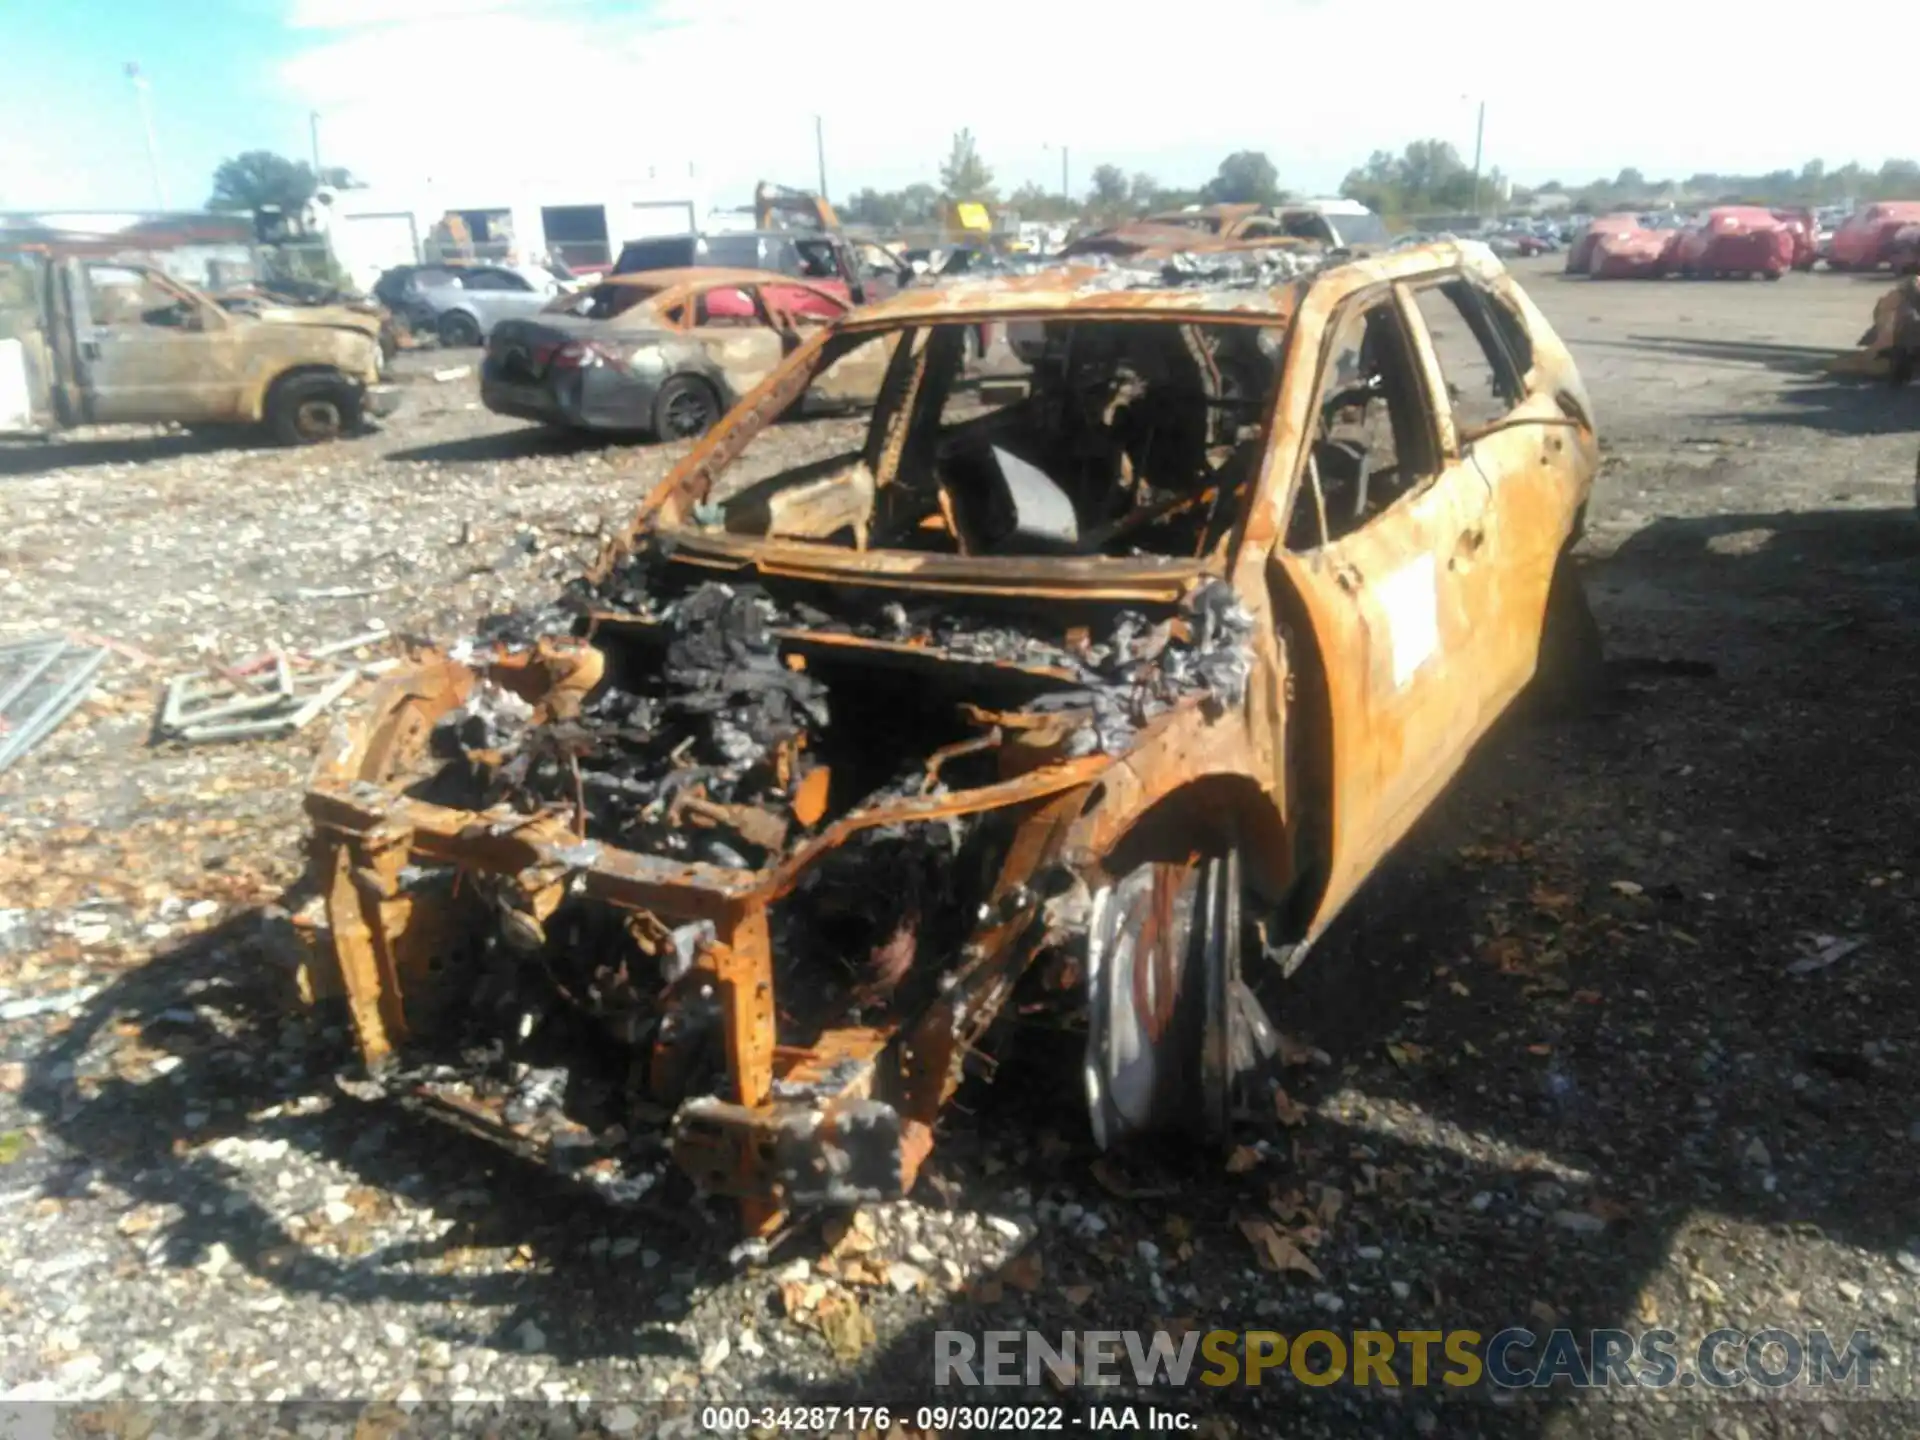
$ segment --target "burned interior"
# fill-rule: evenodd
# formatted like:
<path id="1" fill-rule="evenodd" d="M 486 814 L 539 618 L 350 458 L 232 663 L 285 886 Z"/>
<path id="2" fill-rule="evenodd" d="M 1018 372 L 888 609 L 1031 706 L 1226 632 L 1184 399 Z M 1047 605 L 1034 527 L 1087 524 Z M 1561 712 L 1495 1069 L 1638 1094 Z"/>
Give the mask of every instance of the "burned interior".
<path id="1" fill-rule="evenodd" d="M 1045 350 L 1026 377 L 987 386 L 966 376 L 965 325 L 916 326 L 888 336 L 850 335 L 836 366 L 848 365 L 861 347 L 889 343 L 893 352 L 863 450 L 752 480 L 753 449 L 741 456 L 742 475 L 687 517 L 693 527 L 740 535 L 800 538 L 849 546 L 963 555 L 1206 556 L 1225 544 L 1264 445 L 1264 414 L 1272 398 L 1284 332 L 1280 327 L 1170 323 L 1123 319 L 1052 321 Z"/>

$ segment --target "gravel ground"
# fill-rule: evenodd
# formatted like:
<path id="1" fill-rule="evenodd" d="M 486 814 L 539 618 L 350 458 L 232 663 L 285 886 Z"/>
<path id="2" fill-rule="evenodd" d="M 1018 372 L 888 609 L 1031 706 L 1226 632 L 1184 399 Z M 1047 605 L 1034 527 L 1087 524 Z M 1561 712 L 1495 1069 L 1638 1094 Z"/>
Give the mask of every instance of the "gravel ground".
<path id="1" fill-rule="evenodd" d="M 318 452 L 210 448 L 192 437 L 116 433 L 0 450 L 0 640 L 49 628 L 105 635 L 121 645 L 96 698 L 0 783 L 0 1193 L 15 1218 L 0 1234 L 0 1388 L 11 1401 L 59 1398 L 122 1401 L 426 1400 L 442 1429 L 499 1396 L 543 1402 L 506 1418 L 531 1434 L 641 1433 L 702 1420 L 662 1400 L 929 1403 L 936 1329 L 1333 1329 L 1672 1328 L 1683 1352 L 1714 1327 L 1869 1330 L 1878 1400 L 1575 1396 L 1503 1405 L 1482 1390 L 1309 1388 L 1283 1375 L 1258 1388 L 1154 1392 L 1214 1435 L 1913 1435 L 1920 1349 L 1920 1057 L 1912 960 L 1920 820 L 1911 717 L 1920 694 L 1920 528 L 1914 520 L 1912 395 L 1821 380 L 1815 352 L 1849 345 L 1866 322 L 1874 283 L 1823 274 L 1764 284 L 1599 285 L 1560 277 L 1549 262 L 1523 267 L 1534 295 L 1575 347 L 1600 411 L 1607 461 L 1592 509 L 1588 581 L 1612 653 L 1613 692 L 1590 718 L 1506 724 L 1271 1007 L 1294 1042 L 1284 1122 L 1211 1173 L 1098 1161 L 1085 1134 L 1072 1058 L 1042 1033 L 1013 1035 L 995 1084 L 966 1091 L 913 1198 L 796 1233 L 773 1253 L 730 1252 L 725 1213 L 626 1214 L 434 1125 L 350 1098 L 331 1077 L 351 1056 L 338 1016 L 293 1009 L 259 916 L 300 867 L 299 789 L 319 735 L 189 751 L 148 744 L 159 686 L 181 668 L 365 631 L 457 639 L 485 612 L 549 597 L 672 462 L 666 448 L 567 449 L 476 408 L 471 377 L 443 383 L 417 358 L 405 408 L 382 432 Z M 247 1410 L 246 1430 L 322 1425 L 327 1411 Z M 1089 1395 L 1031 1394 L 1082 1420 Z"/>

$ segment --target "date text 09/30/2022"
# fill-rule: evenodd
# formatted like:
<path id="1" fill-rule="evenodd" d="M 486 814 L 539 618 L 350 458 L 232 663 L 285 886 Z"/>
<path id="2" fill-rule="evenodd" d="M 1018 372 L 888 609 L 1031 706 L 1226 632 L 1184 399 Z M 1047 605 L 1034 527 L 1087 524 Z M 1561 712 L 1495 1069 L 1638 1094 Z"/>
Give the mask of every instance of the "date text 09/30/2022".
<path id="1" fill-rule="evenodd" d="M 706 1406 L 701 1411 L 701 1429 L 712 1433 L 791 1432 L 798 1434 L 886 1432 L 897 1424 L 911 1424 L 916 1431 L 942 1433 L 1190 1432 L 1198 1426 L 1198 1417 L 1183 1411 L 1152 1405 L 980 1405 L 922 1405 L 910 1409 L 881 1406 Z"/>

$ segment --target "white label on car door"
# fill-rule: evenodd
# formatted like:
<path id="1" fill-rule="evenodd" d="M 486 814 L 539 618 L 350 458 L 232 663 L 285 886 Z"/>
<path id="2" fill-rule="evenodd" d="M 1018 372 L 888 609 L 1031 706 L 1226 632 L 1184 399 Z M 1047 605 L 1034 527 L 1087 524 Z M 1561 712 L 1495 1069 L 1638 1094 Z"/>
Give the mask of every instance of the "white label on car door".
<path id="1" fill-rule="evenodd" d="M 1422 555 L 1384 578 L 1374 587 L 1387 619 L 1394 688 L 1403 689 L 1417 671 L 1438 649 L 1436 569 L 1432 555 Z"/>
<path id="2" fill-rule="evenodd" d="M 0 339 L 0 433 L 15 433 L 27 430 L 32 424 L 31 399 L 28 388 L 24 344 L 18 338 Z"/>

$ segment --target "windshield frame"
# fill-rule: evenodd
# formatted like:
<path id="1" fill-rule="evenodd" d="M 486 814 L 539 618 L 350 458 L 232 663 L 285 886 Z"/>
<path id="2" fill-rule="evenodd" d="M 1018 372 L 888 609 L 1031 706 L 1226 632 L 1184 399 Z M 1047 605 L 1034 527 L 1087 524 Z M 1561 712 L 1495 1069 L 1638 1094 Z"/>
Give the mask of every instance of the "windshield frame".
<path id="1" fill-rule="evenodd" d="M 707 558 L 695 562 L 781 574 L 804 574 L 965 593 L 1017 584 L 1030 593 L 1163 600 L 1205 577 L 1229 574 L 1246 540 L 1249 521 L 1269 507 L 1273 488 L 1286 478 L 1285 439 L 1276 430 L 1288 369 L 1294 362 L 1298 308 L 1124 308 L 1108 305 L 1003 305 L 864 317 L 858 312 L 810 337 L 736 405 L 649 494 L 625 532 L 611 540 L 595 572 L 608 568 L 652 536 Z M 903 351 L 912 332 L 936 328 L 966 329 L 1023 320 L 1062 323 L 1125 323 L 1268 329 L 1280 332 L 1273 380 L 1260 408 L 1261 451 L 1224 542 L 1198 557 L 1010 554 L 962 556 L 882 547 L 859 549 L 822 540 L 718 532 L 693 525 L 693 509 L 726 484 L 726 472 L 795 404 L 815 378 L 857 346 L 897 333 Z M 1040 579 L 1056 583 L 1034 589 Z"/>

